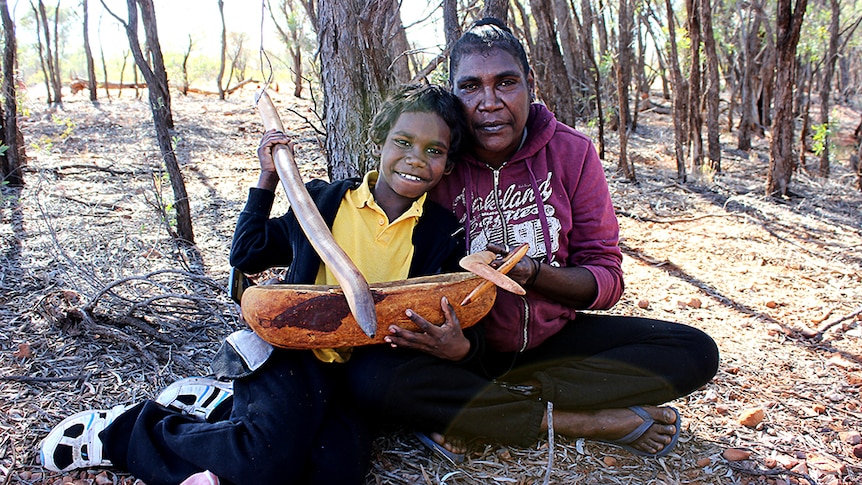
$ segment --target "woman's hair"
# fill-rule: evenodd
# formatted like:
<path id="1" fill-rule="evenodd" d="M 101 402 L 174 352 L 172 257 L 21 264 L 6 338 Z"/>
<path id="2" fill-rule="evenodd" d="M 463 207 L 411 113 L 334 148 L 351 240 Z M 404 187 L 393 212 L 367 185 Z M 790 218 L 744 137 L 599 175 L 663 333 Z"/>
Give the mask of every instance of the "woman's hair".
<path id="1" fill-rule="evenodd" d="M 383 103 L 372 119 L 369 130 L 369 138 L 372 143 L 379 146 L 383 145 L 392 127 L 403 113 L 410 112 L 432 113 L 437 115 L 446 123 L 450 130 L 450 135 L 448 155 L 448 163 L 453 163 L 456 156 L 459 152 L 466 129 L 466 123 L 463 119 L 462 111 L 457 99 L 451 92 L 441 86 L 422 84 L 407 84 L 399 87 Z"/>
<path id="2" fill-rule="evenodd" d="M 496 18 L 490 17 L 485 17 L 473 23 L 454 44 L 450 53 L 449 72 L 449 78 L 450 84 L 454 85 L 453 76 L 457 69 L 463 56 L 476 53 L 484 54 L 496 49 L 509 53 L 514 58 L 520 62 L 525 77 L 530 71 L 529 64 L 525 50 L 522 44 L 514 35 L 504 22 Z"/>

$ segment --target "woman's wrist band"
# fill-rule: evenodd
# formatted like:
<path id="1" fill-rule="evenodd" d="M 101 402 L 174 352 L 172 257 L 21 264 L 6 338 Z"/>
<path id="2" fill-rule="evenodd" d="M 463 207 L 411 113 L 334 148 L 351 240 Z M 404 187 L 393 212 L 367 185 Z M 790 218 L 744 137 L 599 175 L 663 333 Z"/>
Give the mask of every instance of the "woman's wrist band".
<path id="1" fill-rule="evenodd" d="M 535 282 L 539 274 L 541 267 L 541 263 L 533 258 L 530 258 L 531 264 L 533 268 L 533 272 L 531 276 L 524 282 L 525 286 L 532 286 Z"/>

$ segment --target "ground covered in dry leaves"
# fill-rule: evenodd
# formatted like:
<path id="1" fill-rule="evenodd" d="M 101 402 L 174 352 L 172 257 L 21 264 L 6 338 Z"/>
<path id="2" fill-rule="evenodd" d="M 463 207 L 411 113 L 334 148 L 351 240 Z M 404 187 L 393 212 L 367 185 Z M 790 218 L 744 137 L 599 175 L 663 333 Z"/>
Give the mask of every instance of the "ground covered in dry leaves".
<path id="1" fill-rule="evenodd" d="M 672 484 L 831 484 L 862 483 L 862 315 L 862 193 L 854 189 L 844 148 L 827 181 L 800 172 L 793 180 L 794 197 L 779 201 L 762 196 L 768 157 L 766 140 L 759 139 L 751 154 L 725 149 L 722 174 L 712 182 L 678 184 L 672 160 L 672 131 L 665 116 L 645 111 L 631 142 L 639 183 L 626 183 L 612 177 L 617 156 L 610 139 L 606 166 L 622 229 L 628 290 L 613 312 L 686 322 L 708 331 L 717 341 L 722 353 L 721 368 L 712 383 L 676 403 L 683 416 L 682 437 L 673 454 L 658 460 L 635 457 L 613 446 L 561 438 L 529 448 L 513 448 L 490 443 L 473 443 L 466 464 L 455 467 L 434 458 L 408 433 L 391 433 L 378 439 L 368 483 L 484 484 L 489 483 Z M 129 90 L 94 105 L 80 95 L 68 97 L 62 110 L 47 111 L 41 99 L 29 100 L 24 128 L 30 158 L 25 189 L 0 192 L 0 483 L 134 483 L 133 478 L 104 469 L 64 475 L 47 473 L 39 466 L 37 444 L 65 416 L 85 409 L 138 402 L 180 377 L 207 374 L 209 360 L 224 336 L 241 325 L 236 308 L 225 295 L 229 246 L 235 220 L 259 171 L 254 153 L 262 130 L 247 91 L 224 102 L 205 96 L 176 97 L 173 105 L 177 130 L 174 140 L 191 200 L 197 246 L 191 249 L 174 245 L 165 228 L 171 224 L 170 187 L 155 144 L 149 107 Z M 305 177 L 326 176 L 318 137 L 303 119 L 314 120 L 309 103 L 276 93 L 275 98 L 287 126 L 298 141 L 298 159 Z M 839 107 L 844 134 L 858 124 L 859 112 Z M 286 210 L 282 194 L 274 212 Z M 725 133 L 727 148 L 736 141 Z"/>

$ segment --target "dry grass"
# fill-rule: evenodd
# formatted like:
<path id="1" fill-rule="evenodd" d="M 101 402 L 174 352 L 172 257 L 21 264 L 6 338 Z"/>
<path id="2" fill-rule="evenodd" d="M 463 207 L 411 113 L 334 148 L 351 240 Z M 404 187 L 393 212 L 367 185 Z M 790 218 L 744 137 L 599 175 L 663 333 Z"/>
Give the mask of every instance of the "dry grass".
<path id="1" fill-rule="evenodd" d="M 176 99 L 177 149 L 192 202 L 197 247 L 178 247 L 166 235 L 163 208 L 171 190 L 162 172 L 146 103 L 130 99 L 128 90 L 123 97 L 93 105 L 79 97 L 68 98 L 64 109 L 50 114 L 34 103 L 24 128 L 31 158 L 24 190 L 3 189 L 0 218 L 0 483 L 132 483 L 133 478 L 99 470 L 66 476 L 41 473 L 35 446 L 61 418 L 83 409 L 132 403 L 155 395 L 162 386 L 184 376 L 206 374 L 208 360 L 223 337 L 240 324 L 235 306 L 224 295 L 228 250 L 235 220 L 258 173 L 254 152 L 262 130 L 249 101 L 236 98 L 225 103 L 201 96 Z M 726 173 L 707 183 L 677 184 L 671 160 L 672 133 L 664 117 L 645 112 L 633 141 L 639 184 L 609 179 L 622 226 L 628 292 L 613 311 L 690 323 L 709 332 L 721 347 L 722 363 L 717 377 L 702 389 L 673 403 L 683 414 L 683 437 L 674 452 L 661 460 L 640 459 L 609 445 L 555 438 L 549 483 L 615 484 L 862 483 L 862 461 L 854 456 L 848 432 L 861 431 L 862 333 L 858 311 L 862 302 L 862 198 L 842 162 L 828 182 L 799 173 L 791 186 L 798 197 L 780 202 L 762 197 L 767 148 L 763 139 L 750 155 L 726 149 L 723 162 Z M 537 484 L 545 481 L 550 452 L 547 439 L 528 449 L 473 442 L 467 463 L 454 468 L 430 455 L 410 433 L 393 432 L 379 438 L 368 483 L 395 484 Z M 278 95 L 285 124 L 299 139 L 298 158 L 307 177 L 325 175 L 317 136 L 286 108 L 307 112 L 308 103 Z M 765 419 L 752 429 L 738 423 L 740 412 L 754 408 L 765 410 Z M 726 448 L 750 449 L 752 459 L 730 463 L 721 456 Z M 609 177 L 616 157 L 612 150 L 607 154 Z M 281 195 L 275 213 L 286 209 Z"/>

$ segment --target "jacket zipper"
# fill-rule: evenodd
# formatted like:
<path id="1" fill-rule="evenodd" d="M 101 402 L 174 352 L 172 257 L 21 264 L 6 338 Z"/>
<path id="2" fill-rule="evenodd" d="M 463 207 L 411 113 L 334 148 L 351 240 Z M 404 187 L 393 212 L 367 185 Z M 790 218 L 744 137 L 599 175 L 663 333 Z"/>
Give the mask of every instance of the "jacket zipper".
<path id="1" fill-rule="evenodd" d="M 492 189 L 497 210 L 503 227 L 503 244 L 508 246 L 508 231 L 505 229 L 507 225 L 498 195 L 499 191 L 500 172 L 505 164 L 498 168 L 490 168 L 493 175 L 493 185 Z M 523 305 L 524 315 L 522 323 L 523 335 L 523 342 L 519 353 L 526 350 L 529 342 L 528 333 L 528 326 L 530 315 L 530 307 L 526 297 L 520 296 Z"/>

